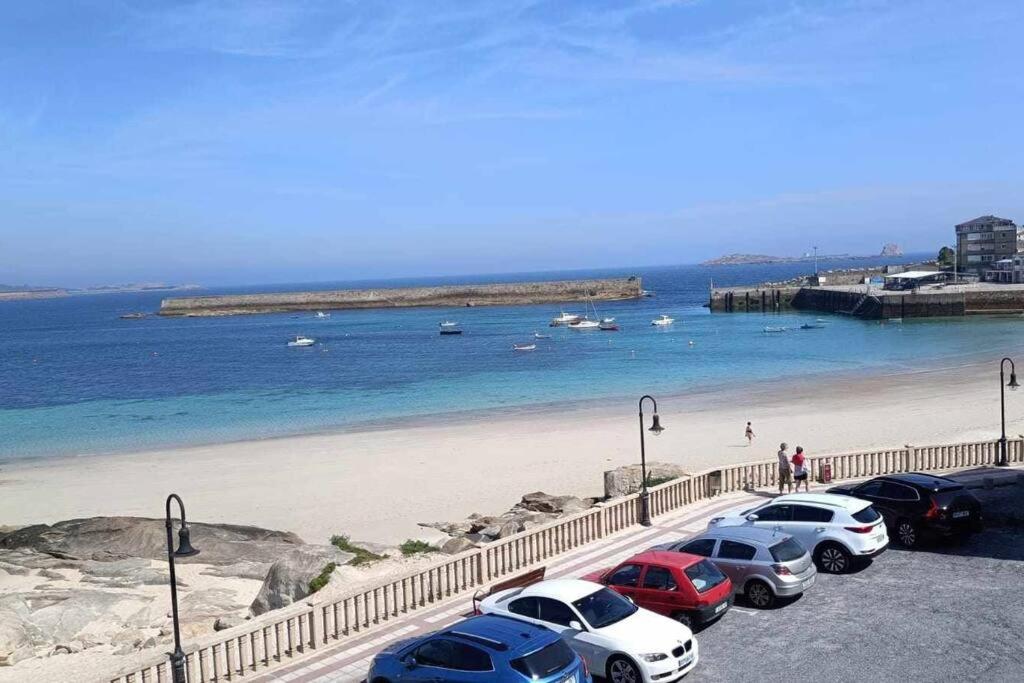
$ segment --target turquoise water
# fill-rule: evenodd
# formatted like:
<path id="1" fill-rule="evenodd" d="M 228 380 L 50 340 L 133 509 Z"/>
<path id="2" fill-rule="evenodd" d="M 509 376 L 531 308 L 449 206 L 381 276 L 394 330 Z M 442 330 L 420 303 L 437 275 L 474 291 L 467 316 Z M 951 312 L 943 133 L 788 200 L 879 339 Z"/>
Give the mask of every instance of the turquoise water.
<path id="1" fill-rule="evenodd" d="M 617 317 L 621 332 L 578 332 L 546 326 L 560 306 L 334 311 L 329 321 L 287 314 L 224 318 L 119 320 L 121 312 L 157 309 L 162 294 L 116 294 L 0 304 L 0 459 L 124 451 L 365 427 L 401 425 L 404 420 L 468 411 L 509 410 L 550 403 L 569 404 L 650 393 L 666 395 L 730 384 L 817 376 L 823 373 L 888 372 L 999 354 L 1020 336 L 1022 318 L 911 321 L 898 325 L 829 317 L 825 329 L 795 330 L 817 316 L 802 314 L 711 314 L 703 307 L 710 277 L 722 285 L 781 279 L 809 269 L 805 264 L 772 266 L 676 267 L 462 278 L 458 281 L 502 281 L 639 274 L 655 298 L 597 305 L 599 315 Z M 554 335 L 531 353 L 514 353 L 512 343 L 531 342 L 534 330 Z M 465 334 L 441 338 L 436 323 L 445 318 L 460 321 Z M 317 338 L 317 346 L 304 349 L 284 345 L 297 333 Z M 393 286 L 444 283 L 454 279 L 428 278 L 382 283 Z M 664 312 L 678 321 L 669 329 L 652 328 L 650 320 Z M 763 334 L 765 325 L 795 328 L 783 334 Z M 361 282 L 319 285 L 324 288 L 368 285 Z M 223 291 L 258 291 L 277 288 L 249 288 Z"/>

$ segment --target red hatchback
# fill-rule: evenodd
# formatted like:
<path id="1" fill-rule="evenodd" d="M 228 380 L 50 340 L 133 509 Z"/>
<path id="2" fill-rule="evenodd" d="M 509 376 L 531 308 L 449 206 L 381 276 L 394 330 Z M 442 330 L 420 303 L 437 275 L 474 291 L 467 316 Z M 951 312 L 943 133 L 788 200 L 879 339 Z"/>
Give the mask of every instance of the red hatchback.
<path id="1" fill-rule="evenodd" d="M 605 585 L 632 600 L 638 606 L 677 620 L 689 626 L 710 622 L 722 616 L 731 606 L 732 585 L 730 579 L 704 557 L 683 553 L 650 550 L 636 555 L 616 567 L 587 574 L 584 579 Z"/>

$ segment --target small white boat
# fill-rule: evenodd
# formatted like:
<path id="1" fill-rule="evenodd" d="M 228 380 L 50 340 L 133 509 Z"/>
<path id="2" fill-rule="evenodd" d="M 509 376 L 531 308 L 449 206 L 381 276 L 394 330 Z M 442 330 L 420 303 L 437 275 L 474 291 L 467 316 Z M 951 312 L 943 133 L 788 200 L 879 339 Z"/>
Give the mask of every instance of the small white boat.
<path id="1" fill-rule="evenodd" d="M 546 339 L 551 339 L 552 337 L 551 335 L 538 333 L 539 332 L 535 332 L 533 336 L 534 336 L 534 338 L 539 340 Z"/>
<path id="2" fill-rule="evenodd" d="M 550 321 L 550 326 L 554 327 L 557 326 L 561 326 L 576 322 L 580 320 L 581 316 L 574 314 L 568 314 L 563 311 L 559 315 Z"/>
<path id="3" fill-rule="evenodd" d="M 311 346 L 315 344 L 315 339 L 310 338 L 299 335 L 295 337 L 295 339 L 286 343 L 290 347 L 306 347 Z"/>
<path id="4" fill-rule="evenodd" d="M 458 322 L 444 321 L 439 324 L 439 330 L 441 335 L 461 335 L 462 331 L 458 326 Z"/>
<path id="5" fill-rule="evenodd" d="M 650 290 L 642 289 L 641 292 L 641 296 L 649 298 L 654 296 L 654 292 Z"/>
<path id="6" fill-rule="evenodd" d="M 318 319 L 328 319 L 332 316 L 331 315 L 330 313 L 326 313 L 322 311 L 318 311 L 314 316 Z"/>
<path id="7" fill-rule="evenodd" d="M 658 318 L 652 320 L 651 325 L 656 326 L 666 326 L 674 324 L 674 318 L 669 317 L 668 315 L 663 314 Z"/>
<path id="8" fill-rule="evenodd" d="M 615 317 L 610 317 L 608 318 L 604 318 L 600 321 L 599 325 L 599 329 L 603 331 L 617 331 L 620 329 L 618 324 L 615 321 Z"/>
<path id="9" fill-rule="evenodd" d="M 601 324 L 597 321 L 588 318 L 584 318 L 569 324 L 568 327 L 573 330 L 586 331 L 599 329 Z"/>
<path id="10" fill-rule="evenodd" d="M 764 333 L 783 333 L 789 329 L 785 327 L 764 327 L 763 330 Z"/>
<path id="11" fill-rule="evenodd" d="M 534 351 L 537 347 L 535 343 L 531 344 L 513 344 L 513 351 Z"/>

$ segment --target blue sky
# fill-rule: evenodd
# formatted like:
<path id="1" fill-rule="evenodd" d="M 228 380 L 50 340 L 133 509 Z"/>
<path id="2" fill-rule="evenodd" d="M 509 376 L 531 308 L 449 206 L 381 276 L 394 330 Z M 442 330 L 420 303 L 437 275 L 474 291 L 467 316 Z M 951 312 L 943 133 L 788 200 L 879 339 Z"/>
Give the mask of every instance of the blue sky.
<path id="1" fill-rule="evenodd" d="M 693 262 L 725 252 L 800 253 L 816 243 L 823 252 L 873 253 L 889 240 L 929 252 L 951 238 L 952 224 L 988 212 L 1024 221 L 1024 51 L 1020 37 L 1024 7 L 1019 1 L 867 0 L 834 1 L 735 0 L 343 2 L 175 2 L 81 1 L 5 4 L 0 37 L 0 282 L 79 285 L 138 280 L 196 281 L 209 284 L 326 280 L 399 275 L 492 272 Z"/>

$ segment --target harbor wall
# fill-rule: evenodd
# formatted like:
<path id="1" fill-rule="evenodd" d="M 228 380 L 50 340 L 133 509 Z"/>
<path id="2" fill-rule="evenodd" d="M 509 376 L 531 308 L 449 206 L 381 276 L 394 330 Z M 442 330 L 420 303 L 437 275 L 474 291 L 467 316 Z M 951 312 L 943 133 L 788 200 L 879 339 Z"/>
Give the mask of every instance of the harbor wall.
<path id="1" fill-rule="evenodd" d="M 580 302 L 585 300 L 608 301 L 638 298 L 642 296 L 642 283 L 639 277 L 624 278 L 425 287 L 270 293 L 258 294 L 167 298 L 162 301 L 159 314 L 163 316 L 218 316 L 299 311 L 409 307 L 449 307 L 515 305 Z"/>
<path id="2" fill-rule="evenodd" d="M 761 286 L 757 287 L 740 287 L 712 289 L 710 298 L 709 307 L 712 312 L 771 312 L 789 309 L 795 296 L 799 291 L 800 287 L 782 287 Z"/>
<path id="3" fill-rule="evenodd" d="M 822 288 L 802 288 L 793 299 L 793 308 L 828 313 L 848 314 L 867 319 L 913 318 L 930 317 L 958 317 L 972 315 L 1024 314 L 1024 288 L 1004 286 L 978 287 L 969 285 L 961 288 L 909 291 L 896 291 L 874 290 L 868 295 L 864 291 Z"/>

